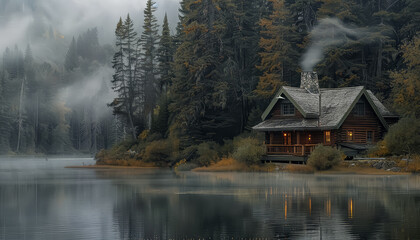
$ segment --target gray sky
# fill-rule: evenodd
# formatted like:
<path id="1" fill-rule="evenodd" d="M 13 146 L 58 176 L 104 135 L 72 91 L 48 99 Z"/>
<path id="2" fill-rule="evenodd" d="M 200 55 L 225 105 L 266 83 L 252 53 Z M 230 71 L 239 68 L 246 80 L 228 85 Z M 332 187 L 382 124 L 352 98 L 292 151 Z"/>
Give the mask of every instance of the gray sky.
<path id="1" fill-rule="evenodd" d="M 16 44 L 24 48 L 29 42 L 32 46 L 37 44 L 28 33 L 41 24 L 43 28 L 51 28 L 63 37 L 68 44 L 73 35 L 77 38 L 78 34 L 84 32 L 89 28 L 98 27 L 100 44 L 109 43 L 113 43 L 114 39 L 114 30 L 120 16 L 124 19 L 128 12 L 134 21 L 136 30 L 140 33 L 143 20 L 143 11 L 146 4 L 146 0 L 0 0 L 0 42 L 0 53 L 7 47 L 12 47 Z M 156 16 L 157 16 L 159 25 L 161 25 L 165 12 L 167 12 L 171 29 L 175 29 L 177 19 L 179 0 L 155 0 L 157 8 Z"/>

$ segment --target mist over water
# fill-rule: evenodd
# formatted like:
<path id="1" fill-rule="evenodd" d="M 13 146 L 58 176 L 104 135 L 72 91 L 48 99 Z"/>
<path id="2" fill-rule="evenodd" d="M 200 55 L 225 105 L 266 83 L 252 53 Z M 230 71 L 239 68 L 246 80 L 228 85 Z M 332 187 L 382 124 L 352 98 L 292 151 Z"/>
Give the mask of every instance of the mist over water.
<path id="1" fill-rule="evenodd" d="M 326 18 L 319 21 L 318 25 L 316 25 L 310 33 L 311 37 L 311 42 L 305 53 L 303 54 L 301 62 L 301 66 L 303 71 L 313 71 L 313 69 L 323 58 L 326 50 L 331 47 L 340 46 L 345 44 L 353 40 L 358 39 L 362 37 L 367 34 L 366 29 L 362 28 L 356 28 L 345 25 L 343 22 L 336 18 Z"/>
<path id="2" fill-rule="evenodd" d="M 218 173 L 174 172 L 163 169 L 76 169 L 63 167 L 71 165 L 94 164 L 92 158 L 48 158 L 0 158 L 0 240 L 29 239 L 51 240 L 62 239 L 251 239 L 321 239 L 360 239 L 420 239 L 419 213 L 420 176 L 413 175 L 397 176 L 325 175 L 277 173 Z"/>

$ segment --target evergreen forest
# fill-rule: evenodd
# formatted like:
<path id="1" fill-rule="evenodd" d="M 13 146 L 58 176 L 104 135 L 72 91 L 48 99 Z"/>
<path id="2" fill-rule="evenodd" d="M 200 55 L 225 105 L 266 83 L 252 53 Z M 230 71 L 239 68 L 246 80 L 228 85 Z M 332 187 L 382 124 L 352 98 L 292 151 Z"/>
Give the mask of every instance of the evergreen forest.
<path id="1" fill-rule="evenodd" d="M 192 158 L 195 153 L 204 165 L 212 160 L 215 149 L 243 133 L 249 133 L 280 86 L 299 86 L 301 70 L 315 70 L 318 74 L 321 87 L 333 88 L 355 86 L 365 86 L 392 110 L 402 116 L 420 119 L 420 1 L 414 0 L 180 0 L 178 12 L 179 22 L 169 22 L 167 15 L 160 21 L 156 16 L 157 4 L 148 0 L 143 10 L 143 22 L 135 22 L 130 14 L 121 17 L 111 28 L 115 30 L 114 44 L 100 44 L 99 29 L 94 27 L 82 30 L 67 43 L 60 40 L 60 33 L 46 26 L 35 35 L 47 43 L 53 50 L 49 54 L 54 55 L 54 49 L 64 49 L 63 59 L 45 60 L 33 53 L 31 44 L 24 46 L 10 46 L 3 51 L 0 72 L 0 154 L 93 154 L 101 150 L 118 146 L 125 151 L 130 149 L 141 158 L 166 159 L 164 164 Z"/>

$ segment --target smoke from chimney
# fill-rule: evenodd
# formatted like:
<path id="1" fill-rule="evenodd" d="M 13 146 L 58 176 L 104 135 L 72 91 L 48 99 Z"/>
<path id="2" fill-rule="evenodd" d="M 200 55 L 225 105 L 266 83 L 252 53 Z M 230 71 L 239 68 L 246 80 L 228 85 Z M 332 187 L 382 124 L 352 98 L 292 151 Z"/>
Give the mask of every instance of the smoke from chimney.
<path id="1" fill-rule="evenodd" d="M 324 55 L 324 51 L 329 47 L 342 45 L 347 42 L 352 40 L 349 39 L 350 36 L 354 39 L 359 39 L 366 33 L 366 29 L 358 28 L 351 28 L 345 25 L 339 19 L 335 18 L 327 18 L 319 21 L 319 23 L 310 33 L 312 42 L 309 47 L 304 54 L 301 61 L 301 66 L 303 71 L 312 71 L 315 66 L 323 59 Z"/>

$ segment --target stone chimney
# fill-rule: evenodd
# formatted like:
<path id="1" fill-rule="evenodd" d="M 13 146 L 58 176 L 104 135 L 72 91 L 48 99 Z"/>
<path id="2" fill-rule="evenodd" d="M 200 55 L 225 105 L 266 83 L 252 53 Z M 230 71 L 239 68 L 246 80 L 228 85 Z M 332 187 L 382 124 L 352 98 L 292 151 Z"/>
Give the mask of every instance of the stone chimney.
<path id="1" fill-rule="evenodd" d="M 301 73 L 301 83 L 300 88 L 305 89 L 311 93 L 315 94 L 319 94 L 319 86 L 317 73 L 312 71 L 304 71 L 302 72 Z"/>

